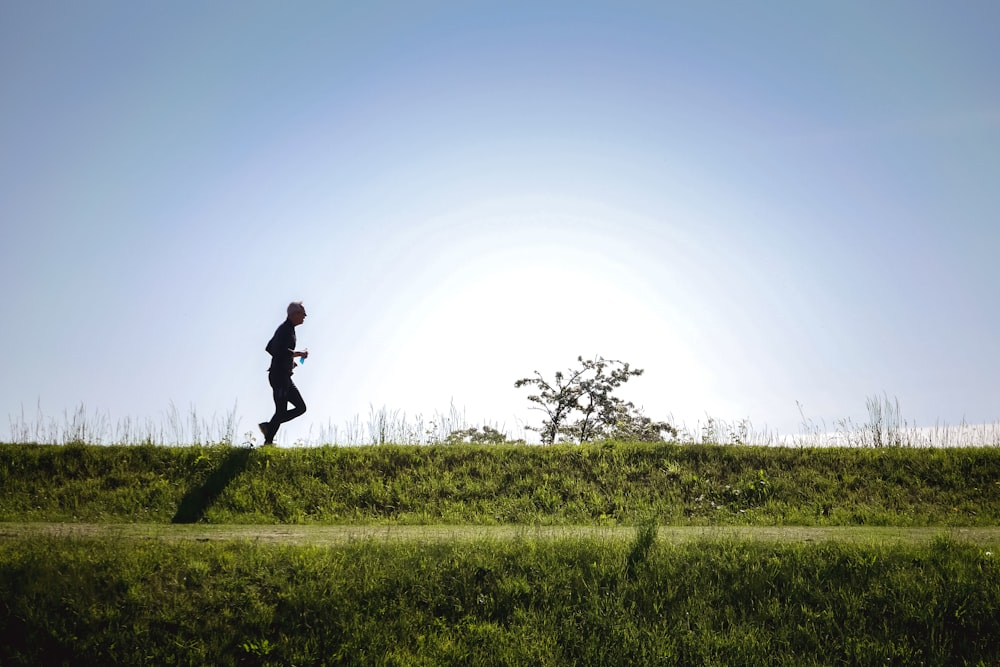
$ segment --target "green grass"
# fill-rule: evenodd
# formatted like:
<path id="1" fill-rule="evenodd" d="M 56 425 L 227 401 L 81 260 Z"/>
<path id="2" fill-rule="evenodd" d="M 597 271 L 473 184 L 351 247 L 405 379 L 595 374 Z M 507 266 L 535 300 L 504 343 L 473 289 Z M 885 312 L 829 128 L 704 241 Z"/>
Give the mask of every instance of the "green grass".
<path id="1" fill-rule="evenodd" d="M 248 449 L 225 446 L 0 445 L 0 665 L 72 664 L 677 665 L 1000 665 L 1000 579 L 994 554 L 1000 552 L 1000 448 L 812 448 L 610 443 L 584 446 L 388 446 Z"/>
<path id="2" fill-rule="evenodd" d="M 656 529 L 647 525 L 628 540 L 528 539 L 433 542 L 361 540 L 336 546 L 291 546 L 232 541 L 216 543 L 30 537 L 0 540 L 0 664 L 384 664 L 597 665 L 601 664 L 880 665 L 891 664 L 986 665 L 1000 662 L 1000 573 L 992 556 L 979 547 L 941 537 L 928 543 L 883 545 L 828 542 L 817 545 L 710 539 L 670 544 L 657 539 Z"/>
<path id="3" fill-rule="evenodd" d="M 545 447 L 474 445 L 325 447 L 294 449 L 271 448 L 48 445 L 0 445 L 0 521 L 187 523 L 449 524 L 458 525 L 635 525 L 645 520 L 674 525 L 930 526 L 990 526 L 1000 523 L 1000 448 L 808 448 L 616 443 L 599 445 Z"/>

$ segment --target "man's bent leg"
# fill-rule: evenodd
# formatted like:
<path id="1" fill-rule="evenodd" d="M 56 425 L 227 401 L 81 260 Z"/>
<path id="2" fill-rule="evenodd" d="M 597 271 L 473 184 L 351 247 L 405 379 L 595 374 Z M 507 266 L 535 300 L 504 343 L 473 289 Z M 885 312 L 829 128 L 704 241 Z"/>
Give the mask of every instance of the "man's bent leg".
<path id="1" fill-rule="evenodd" d="M 299 391 L 289 377 L 286 382 L 272 382 L 273 394 L 275 406 L 275 412 L 268 426 L 268 432 L 271 437 L 266 440 L 266 445 L 271 443 L 281 424 L 302 415 L 307 409 Z M 292 410 L 286 409 L 289 402 L 294 406 Z"/>
<path id="2" fill-rule="evenodd" d="M 284 421 L 289 421 L 300 416 L 306 412 L 306 404 L 299 391 L 292 381 L 289 381 L 286 399 L 293 407 L 291 410 L 286 411 Z"/>

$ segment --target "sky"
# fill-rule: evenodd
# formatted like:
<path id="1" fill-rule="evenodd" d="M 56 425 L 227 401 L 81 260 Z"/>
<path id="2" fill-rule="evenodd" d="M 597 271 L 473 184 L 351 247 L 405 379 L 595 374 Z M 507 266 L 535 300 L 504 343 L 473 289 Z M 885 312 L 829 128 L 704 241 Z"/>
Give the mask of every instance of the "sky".
<path id="1" fill-rule="evenodd" d="M 537 2 L 135 2 L 54 0 L 0 4 L 0 348 L 7 350 L 0 386 L 0 416 L 57 417 L 80 406 L 118 418 L 163 420 L 171 406 L 207 417 L 234 412 L 244 433 L 273 412 L 264 347 L 292 300 L 303 300 L 309 314 L 297 337 L 311 355 L 293 376 L 309 407 L 276 438 L 286 446 L 381 407 L 425 418 L 457 408 L 471 424 L 490 423 L 517 435 L 542 421 L 515 380 L 575 367 L 577 357 L 619 359 L 645 371 L 617 392 L 652 417 L 692 427 L 708 419 L 750 420 L 755 428 L 796 434 L 805 421 L 865 420 L 867 397 L 891 396 L 915 426 L 1000 421 L 1000 256 L 1000 4 L 991 1 Z"/>

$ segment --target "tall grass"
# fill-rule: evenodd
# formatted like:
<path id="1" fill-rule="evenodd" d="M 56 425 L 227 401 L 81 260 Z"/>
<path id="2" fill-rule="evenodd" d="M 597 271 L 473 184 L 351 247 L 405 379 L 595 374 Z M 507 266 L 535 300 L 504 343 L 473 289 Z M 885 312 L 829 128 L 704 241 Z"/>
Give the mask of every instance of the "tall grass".
<path id="1" fill-rule="evenodd" d="M 709 416 L 691 426 L 680 423 L 675 441 L 682 444 L 715 444 L 765 446 L 828 447 L 1000 447 L 1000 423 L 918 426 L 902 417 L 898 400 L 884 395 L 866 398 L 869 419 L 864 424 L 842 418 L 829 427 L 825 422 L 817 423 L 803 414 L 800 430 L 795 434 L 783 434 L 764 426 L 757 426 L 748 418 L 729 421 Z M 88 410 L 81 404 L 73 412 L 63 411 L 61 418 L 46 417 L 39 407 L 34 418 L 29 420 L 23 409 L 18 415 L 9 415 L 9 443 L 155 445 L 196 445 L 227 444 L 254 446 L 261 444 L 262 438 L 256 427 L 243 431 L 236 405 L 225 415 L 206 418 L 192 405 L 184 415 L 172 402 L 159 420 L 126 418 L 115 420 L 105 411 Z M 484 427 L 496 429 L 511 442 L 537 443 L 537 435 L 518 422 L 511 428 L 493 423 L 471 424 L 464 411 L 452 403 L 446 411 L 436 411 L 431 417 L 420 414 L 411 415 L 400 409 L 370 406 L 368 415 L 356 415 L 341 424 L 310 425 L 307 436 L 286 444 L 299 447 L 330 445 L 348 446 L 393 444 L 406 445 L 427 445 L 451 442 L 453 434 Z"/>
<path id="2" fill-rule="evenodd" d="M 452 403 L 446 411 L 436 411 L 430 418 L 420 414 L 411 416 L 402 410 L 370 406 L 367 418 L 356 415 L 341 426 L 329 422 L 315 431 L 315 437 L 311 428 L 307 439 L 297 444 L 305 446 L 323 444 L 347 446 L 396 444 L 401 445 L 424 445 L 445 443 L 455 433 L 484 426 L 488 426 L 499 431 L 515 442 L 525 442 L 527 430 L 519 424 L 513 434 L 501 425 L 492 424 L 472 425 L 464 410 L 460 410 Z"/>
<path id="3" fill-rule="evenodd" d="M 224 415 L 213 414 L 209 419 L 199 414 L 195 406 L 189 406 L 187 414 L 183 414 L 172 401 L 159 422 L 150 419 L 123 418 L 113 419 L 108 411 L 88 410 L 82 402 L 72 412 L 64 410 L 60 418 L 46 416 L 38 405 L 34 419 L 27 418 L 23 407 L 18 415 L 8 415 L 10 436 L 8 442 L 20 444 L 35 443 L 55 444 L 132 445 L 152 444 L 157 445 L 192 445 L 235 444 L 239 427 L 236 405 Z"/>
<path id="4" fill-rule="evenodd" d="M 3 442 L 19 444 L 168 445 L 202 445 L 225 444 L 252 446 L 263 444 L 261 435 L 255 428 L 242 431 L 236 404 L 226 415 L 204 418 L 193 405 L 185 415 L 171 402 L 160 420 L 127 418 L 113 419 L 109 412 L 89 409 L 82 403 L 72 411 L 64 410 L 59 418 L 45 415 L 39 405 L 34 417 L 29 419 L 23 408 L 18 415 L 8 415 L 9 435 Z M 296 446 L 317 446 L 329 444 L 347 446 L 382 444 L 421 445 L 444 443 L 456 432 L 488 426 L 504 433 L 513 442 L 523 442 L 527 432 L 521 424 L 512 431 L 495 424 L 472 425 L 464 412 L 452 404 L 447 411 L 438 411 L 428 418 L 421 414 L 410 415 L 399 409 L 371 406 L 367 416 L 356 415 L 341 425 L 330 423 L 317 427 L 311 424 L 307 437 L 288 444 Z"/>
<path id="5" fill-rule="evenodd" d="M 703 540 L 670 545 L 657 539 L 654 529 L 642 528 L 631 543 L 583 539 L 480 541 L 448 543 L 361 541 L 327 548 L 232 542 L 215 543 L 32 538 L 0 539 L 0 665 L 76 664 L 351 665 L 878 665 L 1000 665 L 1000 571 L 990 551 L 944 537 L 927 544 L 794 544 L 757 541 Z"/>
<path id="6" fill-rule="evenodd" d="M 1000 447 L 1000 422 L 977 424 L 962 423 L 955 425 L 937 423 L 931 427 L 917 425 L 904 418 L 897 398 L 883 394 L 867 397 L 866 402 L 868 421 L 859 424 L 848 418 L 839 420 L 830 428 L 825 423 L 819 424 L 805 416 L 799 406 L 802 417 L 802 426 L 799 434 L 782 438 L 782 443 L 803 446 L 860 447 L 935 447 L 946 448 L 979 446 Z"/>

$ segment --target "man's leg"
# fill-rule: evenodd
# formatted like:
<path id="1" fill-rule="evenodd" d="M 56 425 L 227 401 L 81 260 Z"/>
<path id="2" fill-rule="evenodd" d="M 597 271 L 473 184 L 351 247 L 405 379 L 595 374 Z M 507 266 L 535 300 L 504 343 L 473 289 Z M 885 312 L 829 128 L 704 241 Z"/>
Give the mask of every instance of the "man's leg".
<path id="1" fill-rule="evenodd" d="M 300 416 L 306 412 L 306 404 L 299 391 L 292 381 L 289 379 L 287 388 L 286 401 L 293 406 L 291 410 L 286 410 L 285 415 L 282 421 L 287 422 Z"/>
<path id="2" fill-rule="evenodd" d="M 273 439 L 277 432 L 278 428 L 282 422 L 287 405 L 287 394 L 286 379 L 282 377 L 276 377 L 269 374 L 269 383 L 272 388 L 272 393 L 275 409 L 272 418 L 267 422 L 260 425 L 262 431 L 265 437 L 264 444 L 273 444 Z"/>
<path id="3" fill-rule="evenodd" d="M 265 444 L 271 444 L 281 424 L 302 415 L 306 410 L 306 405 L 299 391 L 289 377 L 285 383 L 273 383 L 273 395 L 275 406 L 275 412 L 271 420 L 267 425 Z M 293 404 L 293 409 L 287 410 L 288 403 Z"/>

